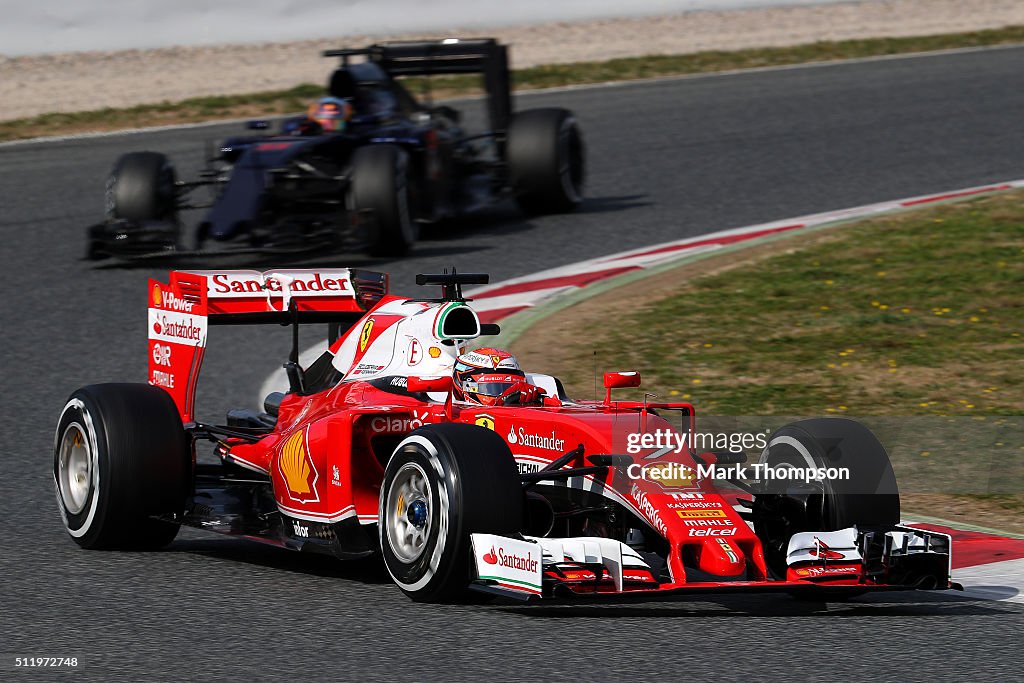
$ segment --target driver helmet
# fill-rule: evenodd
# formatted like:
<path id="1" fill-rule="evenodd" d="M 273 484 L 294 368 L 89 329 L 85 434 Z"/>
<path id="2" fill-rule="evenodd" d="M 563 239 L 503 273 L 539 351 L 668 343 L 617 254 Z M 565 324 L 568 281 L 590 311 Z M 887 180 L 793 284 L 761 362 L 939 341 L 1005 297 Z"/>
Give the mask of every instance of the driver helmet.
<path id="1" fill-rule="evenodd" d="M 340 132 L 344 130 L 353 113 L 353 108 L 348 98 L 322 97 L 310 107 L 309 118 L 316 121 L 320 126 L 323 132 Z"/>
<path id="2" fill-rule="evenodd" d="M 454 381 L 455 397 L 463 401 L 479 403 L 483 405 L 499 405 L 503 403 L 507 391 L 515 385 L 526 381 L 525 375 L 514 356 L 506 350 L 485 347 L 459 355 L 454 366 Z"/>

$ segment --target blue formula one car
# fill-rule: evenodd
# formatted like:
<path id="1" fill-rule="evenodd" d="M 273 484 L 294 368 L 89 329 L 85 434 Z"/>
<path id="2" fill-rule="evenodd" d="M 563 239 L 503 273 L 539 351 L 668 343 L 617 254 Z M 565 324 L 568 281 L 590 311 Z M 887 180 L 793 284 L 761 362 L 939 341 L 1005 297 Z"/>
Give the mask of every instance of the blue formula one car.
<path id="1" fill-rule="evenodd" d="M 250 134 L 225 139 L 194 181 L 180 181 L 166 155 L 153 151 L 131 152 L 119 157 L 106 183 L 105 221 L 88 229 L 88 259 L 176 254 L 184 251 L 182 210 L 208 209 L 195 228 L 195 248 L 201 250 L 212 241 L 231 243 L 232 249 L 277 252 L 335 247 L 346 250 L 363 249 L 376 256 L 401 256 L 413 246 L 422 224 L 432 224 L 512 197 L 529 214 L 568 212 L 580 205 L 584 178 L 584 143 L 573 113 L 557 107 L 512 112 L 507 47 L 491 39 L 383 43 L 357 49 L 329 50 L 324 55 L 342 60 L 330 77 L 327 92 L 304 117 L 284 119 L 279 132 L 269 133 L 267 121 L 249 121 Z M 463 129 L 461 113 L 449 106 L 431 104 L 426 75 L 482 74 L 488 130 L 470 135 Z M 408 77 L 420 77 L 426 95 L 417 99 L 402 82 Z M 197 202 L 196 189 L 212 189 L 212 201 Z"/>

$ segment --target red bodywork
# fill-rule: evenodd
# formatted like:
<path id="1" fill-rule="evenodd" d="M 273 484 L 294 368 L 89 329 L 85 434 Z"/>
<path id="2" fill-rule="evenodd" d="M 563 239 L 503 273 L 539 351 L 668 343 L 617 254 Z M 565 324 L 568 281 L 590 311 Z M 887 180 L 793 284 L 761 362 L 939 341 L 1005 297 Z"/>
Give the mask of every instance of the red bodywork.
<path id="1" fill-rule="evenodd" d="M 383 390 L 370 381 L 382 367 L 373 354 L 378 341 L 403 357 L 407 376 L 417 376 L 420 362 L 455 357 L 440 338 L 402 337 L 391 329 L 413 314 L 432 316 L 435 334 L 449 304 L 413 302 L 382 294 L 363 298 L 345 271 L 290 271 L 278 274 L 235 271 L 225 273 L 173 272 L 169 284 L 150 282 L 150 383 L 164 387 L 174 397 L 185 423 L 193 420 L 193 400 L 208 327 L 219 319 L 298 312 L 348 312 L 359 318 L 330 348 L 331 355 L 348 353 L 343 381 L 310 395 L 287 393 L 281 401 L 274 429 L 254 443 L 228 438 L 219 453 L 225 460 L 270 477 L 279 512 L 292 519 L 331 524 L 354 518 L 361 524 L 377 524 L 380 487 L 391 443 L 425 424 L 453 421 L 489 428 L 506 439 L 522 472 L 538 471 L 581 444 L 583 455 L 564 467 L 586 467 L 591 454 L 627 454 L 629 434 L 694 431 L 693 407 L 687 403 L 644 403 L 612 400 L 610 387 L 605 402 L 569 402 L 550 397 L 538 406 L 481 406 L 452 402 L 450 395 L 434 400 Z M 622 506 L 667 541 L 670 582 L 659 581 L 646 572 L 626 572 L 626 591 L 669 591 L 683 588 L 834 586 L 864 586 L 860 565 L 841 566 L 823 559 L 821 566 L 791 569 L 785 580 L 770 580 L 760 540 L 734 507 L 735 495 L 723 495 L 711 481 L 679 476 L 631 478 L 629 467 L 610 467 L 604 471 L 571 478 L 567 485 L 597 493 Z M 554 577 L 577 593 L 611 592 L 610 581 L 601 581 L 593 569 L 581 567 Z M 687 449 L 647 459 L 653 448 L 633 455 L 634 473 L 676 463 L 696 470 L 698 462 Z M 688 584 L 684 564 L 717 580 Z M 609 387 L 638 385 L 638 377 L 609 380 Z M 673 423 L 654 412 L 681 414 L 681 422 Z"/>

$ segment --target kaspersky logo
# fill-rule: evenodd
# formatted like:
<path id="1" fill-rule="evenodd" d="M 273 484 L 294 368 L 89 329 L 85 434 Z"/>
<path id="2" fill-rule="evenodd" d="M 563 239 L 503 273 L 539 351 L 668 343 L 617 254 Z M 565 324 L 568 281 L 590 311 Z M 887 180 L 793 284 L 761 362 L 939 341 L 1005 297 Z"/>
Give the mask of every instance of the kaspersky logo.
<path id="1" fill-rule="evenodd" d="M 318 474 L 308 452 L 304 431 L 298 431 L 287 439 L 281 449 L 278 461 L 278 467 L 287 487 L 289 497 L 300 502 L 318 502 L 319 498 L 316 488 Z"/>

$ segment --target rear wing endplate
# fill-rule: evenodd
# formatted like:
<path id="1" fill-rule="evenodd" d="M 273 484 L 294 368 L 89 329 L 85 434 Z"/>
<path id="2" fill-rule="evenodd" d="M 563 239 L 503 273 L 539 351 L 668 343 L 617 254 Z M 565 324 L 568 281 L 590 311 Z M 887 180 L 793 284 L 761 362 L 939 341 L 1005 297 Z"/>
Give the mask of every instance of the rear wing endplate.
<path id="1" fill-rule="evenodd" d="M 208 326 L 222 324 L 253 324 L 336 323 L 351 326 L 387 295 L 389 283 L 387 274 L 353 269 L 292 269 L 261 272 L 252 270 L 203 271 L 171 271 L 168 284 L 150 279 L 148 305 L 149 383 L 164 389 L 172 396 L 185 423 L 193 421 L 195 389 L 206 346 Z"/>

